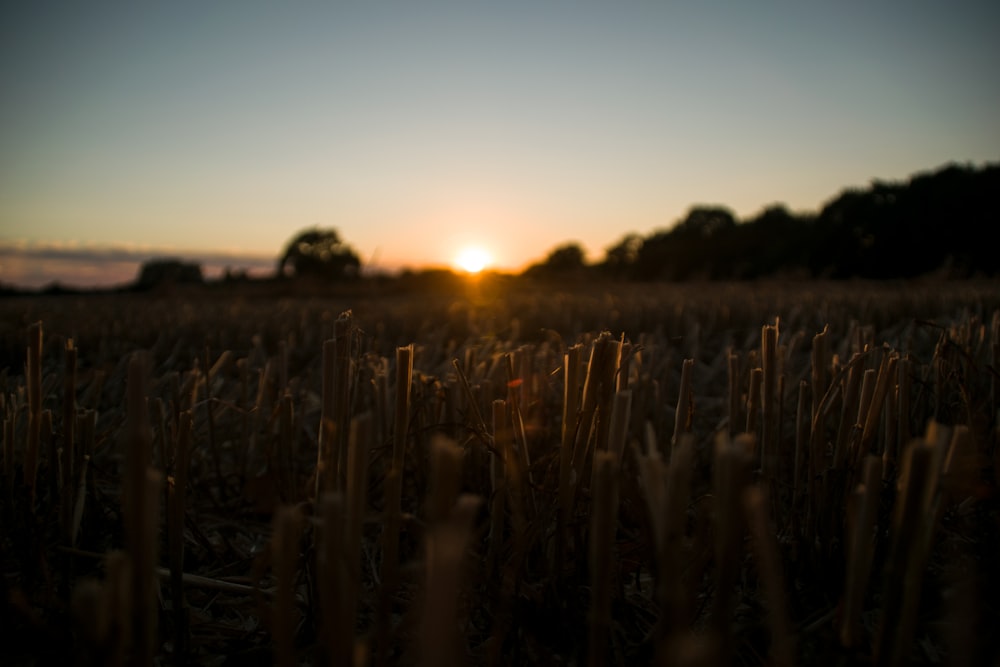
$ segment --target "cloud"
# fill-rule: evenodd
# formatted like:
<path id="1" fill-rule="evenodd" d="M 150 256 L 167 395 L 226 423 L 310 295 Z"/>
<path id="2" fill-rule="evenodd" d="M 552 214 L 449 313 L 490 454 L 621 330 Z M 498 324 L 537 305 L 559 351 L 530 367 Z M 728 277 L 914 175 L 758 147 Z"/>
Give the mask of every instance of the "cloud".
<path id="1" fill-rule="evenodd" d="M 73 287 L 113 287 L 128 283 L 135 279 L 142 264 L 152 259 L 163 258 L 175 258 L 200 264 L 206 277 L 213 278 L 222 274 L 227 268 L 259 276 L 274 272 L 275 257 L 222 250 L 214 251 L 201 251 L 141 246 L 46 242 L 31 242 L 20 240 L 0 240 L 0 283 L 29 288 L 41 287 L 55 283 Z"/>

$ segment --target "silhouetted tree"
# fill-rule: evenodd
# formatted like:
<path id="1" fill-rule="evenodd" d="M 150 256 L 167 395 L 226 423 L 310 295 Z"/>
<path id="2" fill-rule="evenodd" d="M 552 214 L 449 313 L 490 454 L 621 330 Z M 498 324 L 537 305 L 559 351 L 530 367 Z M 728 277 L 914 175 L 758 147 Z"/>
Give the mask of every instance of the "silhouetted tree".
<path id="1" fill-rule="evenodd" d="M 164 259 L 160 258 L 147 261 L 141 266 L 139 274 L 134 284 L 134 289 L 143 290 L 185 284 L 200 284 L 204 282 L 201 265 L 172 258 Z"/>
<path id="2" fill-rule="evenodd" d="M 814 217 L 793 214 L 782 204 L 774 204 L 767 207 L 754 217 L 737 225 L 733 233 L 733 245 L 737 251 L 732 260 L 732 277 L 738 279 L 751 279 L 779 275 L 807 275 L 809 249 L 813 232 Z"/>
<path id="3" fill-rule="evenodd" d="M 537 277 L 556 276 L 566 277 L 570 275 L 582 273 L 586 266 L 584 251 L 578 243 L 571 242 L 556 247 L 551 251 L 543 262 L 530 266 L 526 273 Z"/>
<path id="4" fill-rule="evenodd" d="M 599 268 L 605 273 L 616 278 L 627 278 L 632 276 L 639 257 L 639 253 L 643 243 L 642 237 L 635 233 L 629 233 L 614 245 L 607 248 L 604 261 Z"/>
<path id="5" fill-rule="evenodd" d="M 722 234 L 732 230 L 736 225 L 736 219 L 733 213 L 727 208 L 720 206 L 709 206 L 699 205 L 691 208 L 686 216 L 676 228 L 678 235 L 708 238 Z"/>
<path id="6" fill-rule="evenodd" d="M 661 230 L 644 240 L 638 251 L 635 276 L 643 280 L 720 279 L 732 276 L 733 234 L 737 224 L 735 217 L 730 210 L 719 206 L 695 206 L 690 209 L 686 217 L 669 230 Z"/>
<path id="7" fill-rule="evenodd" d="M 342 242 L 336 229 L 311 228 L 298 233 L 288 244 L 278 264 L 277 271 L 279 276 L 294 275 L 300 277 L 311 277 L 329 280 L 343 280 L 357 277 L 361 263 L 359 257 L 351 247 Z"/>

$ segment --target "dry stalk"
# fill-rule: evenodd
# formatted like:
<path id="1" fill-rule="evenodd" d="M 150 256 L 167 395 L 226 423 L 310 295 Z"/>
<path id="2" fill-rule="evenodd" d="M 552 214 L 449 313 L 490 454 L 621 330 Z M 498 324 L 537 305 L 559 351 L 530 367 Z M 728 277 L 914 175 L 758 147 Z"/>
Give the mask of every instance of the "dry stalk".
<path id="1" fill-rule="evenodd" d="M 168 561 L 170 573 L 171 591 L 176 633 L 175 640 L 175 650 L 179 661 L 185 660 L 187 651 L 187 612 L 184 593 L 183 579 L 184 555 L 184 521 L 186 506 L 186 491 L 191 444 L 193 418 L 190 411 L 186 410 L 180 414 L 173 455 L 173 475 L 167 479 L 167 521 Z"/>
<path id="2" fill-rule="evenodd" d="M 79 457 L 75 449 L 76 398 L 76 381 L 77 349 L 74 345 L 73 339 L 66 340 L 63 385 L 63 410 L 62 414 L 63 428 L 62 448 L 69 461 L 75 462 Z M 54 498 L 55 498 L 61 485 L 56 475 L 55 452 L 50 450 L 49 454 L 50 474 L 50 489 Z M 72 475 L 72 469 L 67 472 Z"/>
<path id="3" fill-rule="evenodd" d="M 495 399 L 493 403 L 493 435 L 494 445 L 501 458 L 494 469 L 498 477 L 493 481 L 500 482 L 501 488 L 506 488 L 506 496 L 510 503 L 512 535 L 515 551 L 523 550 L 528 524 L 525 508 L 525 477 L 519 461 L 514 452 L 514 436 L 507 409 L 507 402 L 502 399 Z M 494 525 L 498 530 L 502 531 L 502 526 Z M 495 496 L 499 489 L 494 487 Z"/>
<path id="4" fill-rule="evenodd" d="M 774 497 L 774 484 L 777 480 L 779 454 L 778 450 L 779 412 L 779 369 L 777 349 L 778 327 L 777 321 L 774 325 L 766 325 L 762 328 L 761 341 L 762 374 L 761 381 L 761 431 L 760 452 L 762 477 L 771 489 L 771 496 Z"/>
<path id="5" fill-rule="evenodd" d="M 730 350 L 728 357 L 728 430 L 729 436 L 733 436 L 737 433 L 738 425 L 740 422 L 740 409 L 742 393 L 739 383 L 739 354 Z"/>
<path id="6" fill-rule="evenodd" d="M 905 444 L 911 442 L 911 407 L 910 392 L 912 372 L 912 359 L 907 355 L 898 360 L 897 364 L 896 391 L 898 425 L 895 438 L 887 442 L 883 457 L 883 479 L 887 480 L 891 479 L 896 469 L 896 463 Z"/>
<path id="7" fill-rule="evenodd" d="M 757 431 L 761 402 L 761 390 L 763 374 L 763 369 L 759 367 L 753 367 L 750 372 L 749 386 L 747 397 L 747 415 L 745 433 L 754 437 L 755 443 L 758 437 Z"/>
<path id="8" fill-rule="evenodd" d="M 811 496 L 813 477 L 809 474 L 810 460 L 809 452 L 811 417 L 808 403 L 809 385 L 806 380 L 800 380 L 799 391 L 796 410 L 795 443 L 794 464 L 793 462 L 792 523 L 797 523 L 804 507 L 804 501 Z"/>
<path id="9" fill-rule="evenodd" d="M 476 398 L 474 391 L 461 367 L 458 359 L 453 359 L 452 364 L 457 374 L 465 396 L 467 404 L 471 411 L 475 422 L 474 426 L 478 437 L 484 439 L 484 443 L 487 447 L 491 444 L 485 439 L 488 432 L 485 422 L 479 408 L 479 402 Z"/>
<path id="10" fill-rule="evenodd" d="M 617 463 L 621 466 L 628 436 L 631 411 L 632 391 L 627 389 L 616 391 L 614 398 L 609 432 L 610 436 L 609 449 L 615 456 Z"/>
<path id="11" fill-rule="evenodd" d="M 326 493 L 332 493 L 335 489 L 337 452 L 334 450 L 337 431 L 337 424 L 335 419 L 336 407 L 335 393 L 337 388 L 336 357 L 336 340 L 326 340 L 322 347 L 322 384 L 321 397 L 322 405 L 320 421 L 317 453 L 316 480 L 314 495 L 317 499 Z"/>
<path id="12" fill-rule="evenodd" d="M 28 427 L 23 466 L 24 483 L 28 490 L 30 506 L 34 505 L 36 494 L 35 484 L 40 442 L 42 411 L 42 382 L 41 363 L 42 341 L 42 322 L 37 322 L 29 326 L 26 367 L 26 376 L 28 411 Z M 72 479 L 72 469 L 68 476 Z"/>
<path id="13" fill-rule="evenodd" d="M 441 434 L 436 434 L 431 440 L 431 471 L 430 490 L 427 509 L 427 519 L 429 523 L 442 522 L 447 518 L 457 498 L 461 480 L 461 473 L 463 450 L 452 440 Z"/>
<path id="14" fill-rule="evenodd" d="M 6 494 L 3 518 L 6 524 L 10 518 L 7 514 L 13 511 L 14 504 L 13 495 L 14 487 L 15 471 L 14 420 L 13 416 L 5 416 L 3 423 L 3 437 L 4 471 Z"/>
<path id="15" fill-rule="evenodd" d="M 970 428 L 964 424 L 954 427 L 954 432 L 944 461 L 942 483 L 944 491 L 947 495 L 947 500 L 954 502 L 960 502 L 965 498 L 973 495 L 980 484 L 980 470 L 982 466 Z"/>
<path id="16" fill-rule="evenodd" d="M 870 575 L 875 544 L 875 524 L 877 517 L 881 486 L 881 459 L 876 456 L 868 456 L 865 461 L 863 479 L 853 492 L 848 509 L 849 513 L 846 556 L 847 561 L 844 597 L 840 622 L 839 635 L 842 645 L 848 648 L 855 648 L 861 642 L 861 614 Z"/>
<path id="17" fill-rule="evenodd" d="M 348 514 L 343 495 L 336 493 L 323 495 L 318 504 L 320 523 L 320 537 L 317 552 L 320 646 L 318 663 L 334 666 L 353 664 L 355 619 L 356 611 L 354 588 L 357 584 L 354 576 L 357 566 L 351 550 Z"/>
<path id="18" fill-rule="evenodd" d="M 872 398 L 871 405 L 867 412 L 862 439 L 862 450 L 865 455 L 871 453 L 881 455 L 882 451 L 876 451 L 874 447 L 882 412 L 884 408 L 890 388 L 894 383 L 896 374 L 896 367 L 899 358 L 898 353 L 893 351 L 883 356 L 878 373 L 877 381 Z"/>
<path id="19" fill-rule="evenodd" d="M 298 506 L 280 506 L 276 511 L 273 518 L 273 532 L 271 544 L 271 555 L 276 584 L 276 589 L 271 608 L 271 629 L 274 642 L 274 664 L 280 667 L 292 667 L 297 664 L 295 656 L 295 637 L 299 615 L 295 603 L 295 592 L 303 524 L 303 518 Z"/>
<path id="20" fill-rule="evenodd" d="M 377 623 L 376 663 L 385 665 L 388 657 L 391 616 L 391 600 L 399 581 L 399 539 L 401 527 L 401 505 L 406 446 L 409 433 L 413 363 L 413 346 L 410 344 L 396 349 L 396 374 L 391 461 L 384 481 L 385 507 L 383 521 L 380 605 Z"/>
<path id="21" fill-rule="evenodd" d="M 335 440 L 335 448 L 338 454 L 334 460 L 336 468 L 335 481 L 338 489 L 346 489 L 349 484 L 348 477 L 352 472 L 348 462 L 348 442 L 353 433 L 350 426 L 351 394 L 352 350 L 351 342 L 354 331 L 352 311 L 348 310 L 340 314 L 334 325 L 334 340 L 335 350 L 334 361 L 336 386 L 334 393 L 333 412 Z"/>
<path id="22" fill-rule="evenodd" d="M 124 427 L 126 472 L 122 502 L 125 521 L 126 546 L 131 566 L 131 615 L 133 620 L 132 651 L 137 664 L 151 664 L 156 624 L 155 601 L 155 559 L 159 518 L 160 473 L 150 468 L 152 437 L 146 398 L 146 358 L 137 352 L 129 359 L 127 393 L 126 420 Z"/>
<path id="23" fill-rule="evenodd" d="M 616 377 L 620 354 L 620 342 L 611 337 L 611 333 L 603 332 L 598 337 L 593 346 L 584 384 L 582 405 L 576 431 L 572 467 L 580 476 L 575 487 L 576 492 L 583 488 L 588 488 L 593 458 L 595 451 L 606 451 L 610 424 L 610 412 L 613 396 L 617 386 Z"/>
<path id="24" fill-rule="evenodd" d="M 276 476 L 280 499 L 286 503 L 294 502 L 300 493 L 295 482 L 294 468 L 295 454 L 294 421 L 294 400 L 287 388 L 283 393 L 278 404 L 278 434 L 277 453 L 273 452 L 271 457 L 276 467 Z"/>
<path id="25" fill-rule="evenodd" d="M 568 527 L 573 510 L 573 502 L 575 498 L 575 487 L 579 471 L 573 468 L 573 457 L 576 432 L 579 426 L 578 417 L 582 387 L 581 366 L 583 347 L 578 344 L 567 349 L 563 359 L 564 384 L 561 441 L 559 463 L 558 505 L 555 556 L 552 571 L 561 571 L 567 553 Z M 502 501 L 499 510 L 502 512 Z M 491 550 L 495 549 L 491 543 Z"/>
<path id="26" fill-rule="evenodd" d="M 693 399 L 692 378 L 694 359 L 684 359 L 682 363 L 681 375 L 677 405 L 675 412 L 674 431 L 671 443 L 671 456 L 675 448 L 679 445 L 682 435 L 691 431 L 694 412 Z"/>
<path id="27" fill-rule="evenodd" d="M 507 403 L 513 428 L 514 443 L 513 454 L 516 458 L 520 472 L 526 479 L 526 483 L 523 487 L 526 510 L 526 516 L 529 521 L 536 515 L 534 484 L 532 477 L 531 462 L 524 422 L 520 404 L 520 390 L 524 383 L 524 378 L 516 376 L 512 356 L 508 354 L 504 356 L 507 373 Z"/>
<path id="28" fill-rule="evenodd" d="M 607 664 L 611 646 L 611 606 L 615 577 L 615 538 L 618 516 L 619 486 L 619 466 L 614 454 L 602 449 L 594 454 L 594 491 L 592 503 L 589 551 L 591 598 L 588 646 L 588 665 L 595 667 Z"/>
<path id="29" fill-rule="evenodd" d="M 662 534 L 656 536 L 657 550 L 657 563 L 656 578 L 658 605 L 662 611 L 659 633 L 661 641 L 672 635 L 676 638 L 682 629 L 688 627 L 694 615 L 691 599 L 683 578 L 684 568 L 683 548 L 686 531 L 686 510 L 691 497 L 692 481 L 695 464 L 694 437 L 690 434 L 684 434 L 674 453 L 666 477 L 666 492 L 661 509 L 664 519 L 661 526 Z"/>
<path id="30" fill-rule="evenodd" d="M 475 517 L 482 503 L 480 496 L 465 494 L 453 501 L 453 508 L 433 522 L 427 537 L 427 568 L 421 643 L 421 664 L 435 667 L 439 665 L 462 665 L 467 652 L 461 644 L 458 614 L 463 565 Z M 455 471 L 454 466 L 462 451 L 453 443 L 439 440 L 437 447 L 439 462 L 443 466 L 437 470 L 439 475 L 446 475 Z M 457 480 L 444 486 L 457 489 Z"/>
<path id="31" fill-rule="evenodd" d="M 361 555 L 365 513 L 367 509 L 369 453 L 372 447 L 373 422 L 374 418 L 372 412 L 367 412 L 351 420 L 348 446 L 346 490 L 347 488 L 347 529 L 348 545 L 347 606 L 352 620 L 356 617 L 362 589 Z M 354 645 L 352 656 L 356 656 L 359 649 L 363 653 L 365 648 Z M 354 622 L 350 627 L 352 641 L 354 636 Z"/>
<path id="32" fill-rule="evenodd" d="M 216 484 L 212 487 L 225 495 L 226 479 L 222 469 L 221 452 L 216 436 L 215 415 L 215 406 L 212 391 L 214 372 L 221 367 L 218 363 L 214 365 L 210 363 L 210 350 L 206 344 L 202 360 L 203 368 L 205 373 L 203 381 L 205 398 L 204 402 L 206 414 L 208 447 L 215 470 L 216 478 Z"/>
<path id="33" fill-rule="evenodd" d="M 743 492 L 750 480 L 751 452 L 754 446 L 753 437 L 748 434 L 741 435 L 732 440 L 720 432 L 715 443 L 712 487 L 715 501 L 715 546 L 716 582 L 710 622 L 722 641 L 722 646 L 730 646 L 731 626 L 734 604 L 735 585 L 740 571 L 743 550 L 742 546 L 745 522 L 742 504 Z"/>
<path id="34" fill-rule="evenodd" d="M 849 371 L 847 377 L 842 380 L 843 394 L 841 417 L 834 449 L 833 470 L 842 471 L 846 463 L 850 436 L 856 425 L 859 407 L 859 393 L 866 371 L 861 361 L 863 357 L 861 353 L 855 353 L 845 371 Z"/>
<path id="35" fill-rule="evenodd" d="M 762 580 L 769 610 L 768 621 L 771 632 L 771 653 L 769 664 L 790 667 L 795 664 L 795 644 L 789 615 L 784 578 L 782 574 L 782 560 L 771 524 L 768 518 L 768 503 L 763 490 L 755 486 L 746 489 L 742 498 L 752 539 L 752 548 L 758 571 Z"/>
<path id="36" fill-rule="evenodd" d="M 898 484 L 898 492 L 891 525 L 891 539 L 884 577 L 883 607 L 875 645 L 876 665 L 891 666 L 907 664 L 912 646 L 925 567 L 937 521 L 940 467 L 948 440 L 948 429 L 932 422 L 924 439 L 912 443 L 903 454 L 903 463 Z"/>

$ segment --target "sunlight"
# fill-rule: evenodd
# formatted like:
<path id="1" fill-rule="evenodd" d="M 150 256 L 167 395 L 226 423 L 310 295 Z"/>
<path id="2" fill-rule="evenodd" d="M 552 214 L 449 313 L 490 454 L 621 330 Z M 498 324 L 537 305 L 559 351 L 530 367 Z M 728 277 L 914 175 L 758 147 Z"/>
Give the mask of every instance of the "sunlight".
<path id="1" fill-rule="evenodd" d="M 455 265 L 459 268 L 471 274 L 479 273 L 490 263 L 492 259 L 489 253 L 481 247 L 475 246 L 470 246 L 462 249 L 455 258 Z"/>

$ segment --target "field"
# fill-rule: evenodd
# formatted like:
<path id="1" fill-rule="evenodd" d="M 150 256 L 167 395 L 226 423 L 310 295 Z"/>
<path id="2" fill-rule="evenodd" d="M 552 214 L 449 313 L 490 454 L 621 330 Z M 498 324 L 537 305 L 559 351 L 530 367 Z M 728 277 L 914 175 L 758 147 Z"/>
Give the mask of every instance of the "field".
<path id="1" fill-rule="evenodd" d="M 457 289 L 429 293 L 371 287 L 322 296 L 203 289 L 145 294 L 37 296 L 0 299 L 0 410 L 3 416 L 3 467 L 0 479 L 0 658 L 2 664 L 703 665 L 995 664 L 1000 658 L 995 619 L 1000 617 L 1000 523 L 997 358 L 1000 348 L 1000 283 L 988 282 L 540 285 L 487 277 Z"/>

